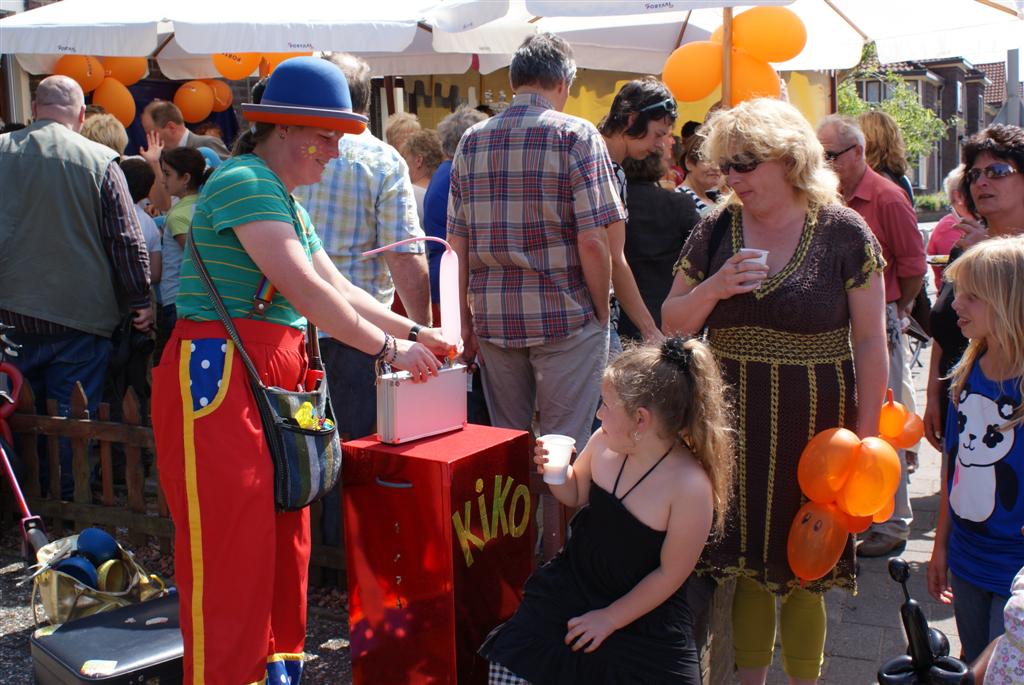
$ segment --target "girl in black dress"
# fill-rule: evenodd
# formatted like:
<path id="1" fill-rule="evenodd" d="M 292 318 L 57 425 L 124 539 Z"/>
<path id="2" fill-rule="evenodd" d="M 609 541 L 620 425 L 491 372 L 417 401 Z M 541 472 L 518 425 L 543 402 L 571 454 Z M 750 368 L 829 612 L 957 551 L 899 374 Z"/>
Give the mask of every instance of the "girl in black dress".
<path id="1" fill-rule="evenodd" d="M 712 529 L 720 533 L 732 488 L 732 437 L 719 367 L 708 348 L 700 341 L 671 338 L 662 344 L 631 347 L 611 363 L 605 374 L 598 417 L 603 422 L 569 470 L 565 484 L 550 486 L 555 497 L 565 506 L 581 508 L 572 521 L 570 539 L 562 551 L 527 580 L 521 605 L 514 616 L 491 633 L 479 652 L 491 662 L 491 683 L 619 685 L 668 683 L 699 684 L 699 667 L 683 585 L 693 569 Z M 542 441 L 538 441 L 534 460 L 540 473 L 546 460 Z"/>

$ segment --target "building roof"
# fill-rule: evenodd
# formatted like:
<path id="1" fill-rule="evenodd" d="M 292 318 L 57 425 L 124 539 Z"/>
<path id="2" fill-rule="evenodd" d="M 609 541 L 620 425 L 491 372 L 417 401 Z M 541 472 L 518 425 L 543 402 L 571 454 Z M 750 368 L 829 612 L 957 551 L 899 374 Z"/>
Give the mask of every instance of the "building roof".
<path id="1" fill-rule="evenodd" d="M 1006 82 L 1005 62 L 992 62 L 994 63 L 978 64 L 976 68 L 985 73 L 990 83 L 985 87 L 984 98 L 986 103 L 998 106 L 1002 105 L 1006 100 L 1005 84 Z M 1024 81 L 1019 86 L 1019 94 L 1024 96 Z"/>

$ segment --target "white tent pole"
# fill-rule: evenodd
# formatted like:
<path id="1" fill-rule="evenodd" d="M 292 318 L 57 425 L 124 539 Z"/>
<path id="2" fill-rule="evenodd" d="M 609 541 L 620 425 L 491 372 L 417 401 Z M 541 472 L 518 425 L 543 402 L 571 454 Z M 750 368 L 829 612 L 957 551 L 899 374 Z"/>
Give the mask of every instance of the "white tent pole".
<path id="1" fill-rule="evenodd" d="M 723 36 L 722 89 L 721 102 L 725 108 L 732 108 L 731 51 L 732 43 L 733 11 L 732 7 L 723 8 Z"/>

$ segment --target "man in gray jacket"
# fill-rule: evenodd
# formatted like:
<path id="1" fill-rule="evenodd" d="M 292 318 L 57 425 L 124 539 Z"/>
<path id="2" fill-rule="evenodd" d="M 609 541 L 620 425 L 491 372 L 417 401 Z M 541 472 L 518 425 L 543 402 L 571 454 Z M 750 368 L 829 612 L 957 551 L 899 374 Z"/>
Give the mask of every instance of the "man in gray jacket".
<path id="1" fill-rule="evenodd" d="M 0 178 L 5 179 L 5 192 L 0 214 L 0 322 L 16 327 L 12 339 L 23 346 L 18 357 L 12 360 L 30 384 L 41 409 L 48 398 L 56 399 L 61 415 L 69 414 L 72 389 L 80 381 L 86 393 L 91 415 L 95 416 L 111 351 L 111 336 L 123 317 L 125 306 L 132 311 L 134 327 L 147 332 L 154 318 L 150 302 L 149 263 L 145 242 L 124 176 L 117 162 L 117 153 L 78 134 L 84 120 L 84 96 L 78 84 L 65 76 L 51 76 L 40 82 L 33 105 L 34 123 L 22 130 L 0 136 Z M 69 499 L 73 489 L 70 446 L 64 439 L 61 446 L 62 496 Z"/>

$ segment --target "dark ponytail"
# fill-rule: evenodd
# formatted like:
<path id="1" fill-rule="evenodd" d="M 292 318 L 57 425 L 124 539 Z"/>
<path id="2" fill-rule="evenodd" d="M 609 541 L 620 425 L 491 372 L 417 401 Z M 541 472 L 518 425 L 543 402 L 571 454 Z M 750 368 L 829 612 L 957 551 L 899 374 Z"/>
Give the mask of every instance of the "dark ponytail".
<path id="1" fill-rule="evenodd" d="M 178 147 L 168 150 L 164 150 L 161 155 L 161 164 L 168 166 L 180 175 L 189 174 L 189 189 L 197 193 L 209 176 L 210 171 L 207 167 L 206 160 L 198 150 L 185 147 Z"/>
<path id="2" fill-rule="evenodd" d="M 259 122 L 247 129 L 236 139 L 231 153 L 233 157 L 239 156 L 252 153 L 258 145 L 270 137 L 276 125 L 271 123 L 263 122 Z"/>

